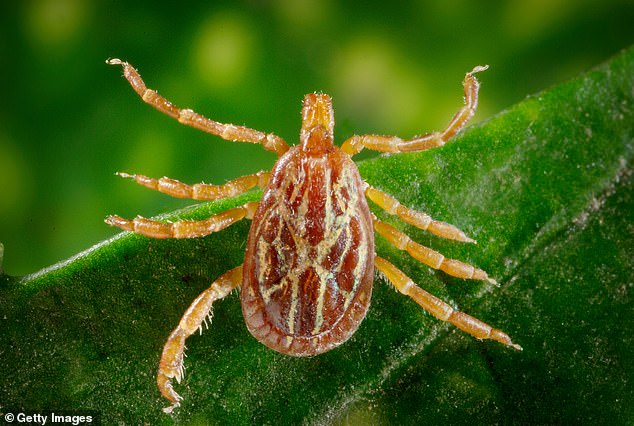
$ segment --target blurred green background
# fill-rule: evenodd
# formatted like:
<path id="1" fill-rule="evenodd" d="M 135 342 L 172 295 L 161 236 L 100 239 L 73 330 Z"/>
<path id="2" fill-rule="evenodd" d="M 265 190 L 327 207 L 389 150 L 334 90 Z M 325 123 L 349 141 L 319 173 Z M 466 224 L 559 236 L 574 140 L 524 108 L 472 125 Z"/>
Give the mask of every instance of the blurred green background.
<path id="1" fill-rule="evenodd" d="M 158 177 L 165 175 L 185 181 L 216 183 L 273 166 L 275 156 L 254 145 L 230 143 L 183 126 L 143 104 L 121 76 L 121 69 L 103 63 L 109 56 L 125 59 L 138 68 L 148 84 L 180 106 L 192 108 L 219 121 L 231 122 L 278 134 L 294 144 L 300 127 L 300 103 L 305 92 L 324 91 L 333 96 L 337 121 L 336 136 L 338 142 L 355 133 L 380 133 L 410 136 L 443 127 L 462 102 L 461 79 L 476 64 L 489 64 L 491 69 L 479 77 L 483 83 L 477 121 L 483 120 L 531 94 L 575 75 L 603 61 L 634 42 L 634 2 L 623 0 L 406 1 L 389 4 L 385 1 L 339 2 L 332 0 L 302 0 L 174 2 L 115 2 L 75 0 L 3 2 L 0 8 L 0 94 L 0 241 L 5 245 L 4 270 L 11 275 L 26 274 L 66 258 L 117 232 L 102 223 L 107 214 L 150 216 L 192 203 L 155 193 L 113 175 L 118 170 Z"/>

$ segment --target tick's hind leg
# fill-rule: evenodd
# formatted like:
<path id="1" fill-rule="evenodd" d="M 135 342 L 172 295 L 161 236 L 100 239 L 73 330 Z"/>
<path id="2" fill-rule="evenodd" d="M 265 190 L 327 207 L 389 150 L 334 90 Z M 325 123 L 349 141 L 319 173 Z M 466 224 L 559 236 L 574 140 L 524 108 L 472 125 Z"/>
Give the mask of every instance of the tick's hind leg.
<path id="1" fill-rule="evenodd" d="M 143 80 L 137 70 L 129 64 L 119 59 L 108 59 L 107 63 L 113 65 L 121 65 L 124 70 L 124 75 L 132 87 L 145 102 L 162 112 L 176 119 L 184 124 L 231 141 L 247 142 L 261 144 L 263 148 L 281 155 L 290 149 L 283 139 L 273 134 L 268 134 L 242 126 L 220 123 L 200 115 L 189 109 L 178 108 L 169 101 L 161 96 L 154 90 L 147 88 Z"/>
<path id="2" fill-rule="evenodd" d="M 453 118 L 444 130 L 405 140 L 395 136 L 369 135 L 356 135 L 343 142 L 341 149 L 350 155 L 353 155 L 366 148 L 382 152 L 389 152 L 393 153 L 402 152 L 420 151 L 443 145 L 460 131 L 474 114 L 477 107 L 479 83 L 473 74 L 486 70 L 489 66 L 476 66 L 471 72 L 467 73 L 463 81 L 465 100 L 465 104 Z"/>
<path id="3" fill-rule="evenodd" d="M 184 314 L 175 330 L 171 333 L 163 349 L 157 376 L 157 385 L 162 395 L 173 404 L 163 410 L 168 413 L 178 406 L 183 398 L 174 391 L 171 380 L 175 378 L 179 384 L 184 374 L 183 359 L 186 339 L 197 330 L 202 330 L 202 325 L 210 316 L 213 302 L 226 296 L 242 282 L 242 265 L 227 272 L 218 278 L 210 287 L 197 297 Z"/>
<path id="4" fill-rule="evenodd" d="M 373 216 L 373 220 L 374 228 L 377 233 L 385 238 L 398 249 L 407 251 L 413 257 L 423 263 L 435 269 L 439 269 L 452 276 L 464 279 L 485 280 L 495 285 L 498 285 L 496 281 L 488 276 L 486 272 L 473 266 L 454 259 L 448 259 L 440 253 L 415 242 L 407 235 L 396 228 L 380 220 Z"/>
<path id="5" fill-rule="evenodd" d="M 508 335 L 501 330 L 493 328 L 487 324 L 478 319 L 459 311 L 454 310 L 451 306 L 417 286 L 413 281 L 391 263 L 384 259 L 377 256 L 375 258 L 375 266 L 396 288 L 400 292 L 410 297 L 418 304 L 437 318 L 441 320 L 449 322 L 464 331 L 479 339 L 491 339 L 518 350 L 522 350 L 521 346 L 514 344 Z"/>
<path id="6" fill-rule="evenodd" d="M 181 182 L 177 180 L 165 177 L 158 179 L 154 179 L 143 175 L 122 173 L 116 173 L 121 177 L 133 179 L 139 184 L 177 198 L 188 198 L 196 200 L 216 200 L 224 198 L 237 196 L 257 186 L 265 188 L 271 173 L 261 172 L 240 177 L 221 185 L 214 185 L 201 183 L 190 185 Z"/>
<path id="7" fill-rule="evenodd" d="M 450 239 L 463 242 L 476 243 L 476 241 L 468 237 L 464 232 L 452 225 L 447 223 L 435 220 L 425 213 L 408 208 L 400 204 L 401 203 L 388 194 L 375 188 L 368 186 L 365 192 L 366 196 L 389 214 L 395 215 L 405 222 L 418 228 L 432 233 L 443 238 Z"/>
<path id="8" fill-rule="evenodd" d="M 155 238 L 195 238 L 204 236 L 219 231 L 244 218 L 252 219 L 258 204 L 257 202 L 251 202 L 238 207 L 230 209 L 203 220 L 197 221 L 191 221 L 185 220 L 169 223 L 160 222 L 140 217 L 130 220 L 115 215 L 109 216 L 104 220 L 107 224 L 150 237 Z"/>

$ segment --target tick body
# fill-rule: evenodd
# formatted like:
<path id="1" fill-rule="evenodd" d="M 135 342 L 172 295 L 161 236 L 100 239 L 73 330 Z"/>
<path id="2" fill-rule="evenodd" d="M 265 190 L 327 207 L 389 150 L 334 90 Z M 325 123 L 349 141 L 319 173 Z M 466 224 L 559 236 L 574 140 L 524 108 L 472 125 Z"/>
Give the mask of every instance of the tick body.
<path id="1" fill-rule="evenodd" d="M 292 356 L 311 356 L 328 351 L 348 340 L 360 325 L 370 305 L 374 272 L 378 271 L 398 290 L 435 316 L 480 339 L 492 339 L 521 350 L 504 332 L 457 310 L 419 287 L 395 266 L 375 253 L 374 232 L 419 261 L 457 277 L 497 283 L 482 270 L 443 255 L 411 240 L 405 233 L 375 217 L 370 211 L 366 198 L 388 213 L 395 215 L 410 225 L 456 241 L 475 242 L 456 227 L 433 219 L 427 214 L 401 205 L 396 199 L 363 181 L 351 156 L 366 148 L 387 152 L 418 151 L 440 146 L 453 137 L 473 115 L 477 105 L 478 83 L 473 74 L 487 68 L 475 67 L 464 79 L 465 104 L 450 122 L 445 130 L 406 140 L 393 136 L 368 135 L 352 136 L 339 147 L 334 145 L 334 116 L 330 96 L 323 94 L 309 94 L 304 97 L 300 143 L 290 148 L 280 137 L 244 127 L 215 122 L 188 109 L 180 109 L 147 87 L 136 70 L 127 63 L 114 59 L 107 62 L 123 66 L 125 77 L 144 101 L 185 124 L 232 141 L 256 143 L 280 156 L 271 172 L 258 172 L 221 185 L 187 184 L 168 178 L 155 179 L 140 175 L 120 174 L 148 187 L 176 197 L 211 200 L 237 195 L 259 185 L 265 190 L 260 201 L 231 209 L 201 221 L 158 222 L 140 217 L 130 220 L 115 216 L 108 216 L 106 223 L 154 238 L 194 238 L 217 232 L 242 219 L 252 219 L 243 263 L 219 277 L 190 306 L 164 346 L 157 376 L 159 391 L 172 403 L 167 412 L 178 406 L 182 399 L 173 389 L 172 380 L 181 381 L 184 372 L 183 359 L 186 338 L 199 329 L 210 314 L 213 303 L 239 288 L 244 319 L 250 333 L 269 348 Z"/>
<path id="2" fill-rule="evenodd" d="M 369 306 L 374 272 L 374 236 L 370 212 L 364 195 L 363 184 L 356 167 L 349 156 L 333 145 L 331 100 L 325 95 L 310 94 L 304 100 L 304 126 L 301 144 L 293 147 L 278 160 L 273 170 L 269 183 L 253 219 L 246 250 L 241 293 L 242 307 L 246 325 L 255 338 L 271 348 L 290 355 L 313 355 L 327 351 L 347 340 L 360 324 Z"/>

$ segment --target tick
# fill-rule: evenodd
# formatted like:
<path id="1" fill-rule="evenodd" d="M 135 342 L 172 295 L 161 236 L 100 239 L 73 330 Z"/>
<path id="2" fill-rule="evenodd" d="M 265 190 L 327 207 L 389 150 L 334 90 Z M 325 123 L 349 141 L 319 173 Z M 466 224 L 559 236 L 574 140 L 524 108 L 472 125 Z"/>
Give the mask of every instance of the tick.
<path id="1" fill-rule="evenodd" d="M 213 303 L 240 287 L 242 311 L 247 328 L 256 339 L 273 350 L 292 356 L 311 356 L 331 350 L 348 340 L 361 324 L 370 304 L 375 269 L 403 293 L 440 320 L 447 321 L 478 339 L 492 339 L 519 350 L 506 333 L 455 309 L 419 287 L 397 267 L 375 253 L 374 232 L 419 261 L 455 277 L 496 282 L 484 271 L 418 244 L 398 229 L 374 216 L 367 205 L 368 198 L 380 208 L 413 226 L 445 238 L 463 242 L 475 242 L 454 226 L 434 219 L 427 214 L 401 205 L 396 199 L 363 181 L 351 157 L 365 148 L 388 153 L 420 151 L 441 146 L 458 133 L 473 115 L 477 106 L 479 85 L 474 75 L 488 67 L 476 66 L 463 80 L 465 103 L 444 130 L 405 140 L 395 136 L 355 135 L 344 141 L 340 148 L 333 144 L 334 117 L 331 99 L 327 94 L 312 93 L 304 96 L 299 144 L 291 147 L 280 137 L 244 127 L 216 122 L 187 109 L 180 109 L 145 85 L 139 73 L 129 64 L 118 59 L 110 59 L 107 63 L 122 66 L 125 77 L 143 101 L 182 123 L 231 141 L 256 143 L 279 156 L 271 172 L 262 171 L 219 185 L 200 184 L 188 185 L 166 177 L 155 179 L 141 175 L 119 174 L 147 187 L 175 197 L 203 200 L 215 200 L 238 195 L 258 186 L 264 189 L 263 199 L 221 212 L 205 220 L 164 223 L 140 217 L 130 220 L 113 215 L 106 218 L 106 223 L 153 238 L 195 238 L 217 232 L 242 219 L 252 219 L 243 264 L 223 274 L 195 299 L 167 340 L 162 353 L 157 376 L 159 391 L 172 403 L 167 412 L 178 406 L 182 399 L 173 389 L 172 378 L 180 382 L 184 374 L 183 359 L 186 338 L 200 328 L 210 314 Z"/>

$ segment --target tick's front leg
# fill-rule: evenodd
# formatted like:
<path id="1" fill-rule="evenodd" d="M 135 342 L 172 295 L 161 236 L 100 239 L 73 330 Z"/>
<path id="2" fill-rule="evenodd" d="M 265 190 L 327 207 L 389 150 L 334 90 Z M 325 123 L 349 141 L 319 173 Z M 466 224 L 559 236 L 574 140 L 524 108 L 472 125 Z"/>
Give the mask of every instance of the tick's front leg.
<path id="1" fill-rule="evenodd" d="M 174 391 L 171 381 L 175 378 L 179 384 L 184 376 L 184 368 L 183 359 L 186 339 L 197 330 L 202 330 L 202 325 L 210 315 L 213 302 L 225 297 L 242 282 L 242 265 L 227 272 L 218 278 L 210 287 L 197 297 L 184 314 L 178 325 L 169 337 L 164 347 L 157 376 L 157 385 L 162 395 L 173 404 L 163 410 L 167 413 L 171 413 L 173 409 L 179 406 L 183 398 Z"/>
<path id="2" fill-rule="evenodd" d="M 113 65 L 121 65 L 124 70 L 124 76 L 143 101 L 164 113 L 176 119 L 181 123 L 220 137 L 226 140 L 261 144 L 264 149 L 277 153 L 279 157 L 289 149 L 287 143 L 281 138 L 273 134 L 268 134 L 242 126 L 220 123 L 198 114 L 190 109 L 183 109 L 176 106 L 152 89 L 147 88 L 138 71 L 128 63 L 116 58 L 107 60 L 106 63 Z"/>
<path id="3" fill-rule="evenodd" d="M 486 70 L 489 66 L 476 66 L 471 72 L 467 73 L 463 81 L 465 100 L 465 105 L 458 111 L 444 130 L 405 140 L 395 136 L 371 135 L 356 135 L 343 142 L 341 149 L 350 155 L 353 155 L 359 152 L 364 148 L 368 148 L 376 151 L 393 153 L 404 152 L 420 151 L 444 145 L 450 139 L 458 133 L 466 124 L 470 118 L 474 115 L 478 101 L 479 84 L 474 74 Z"/>

